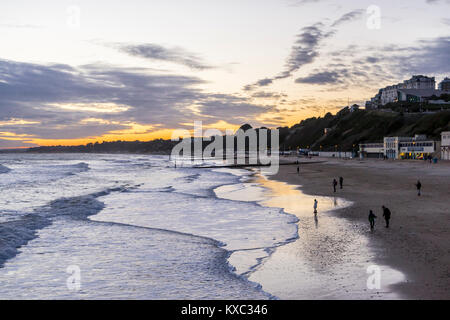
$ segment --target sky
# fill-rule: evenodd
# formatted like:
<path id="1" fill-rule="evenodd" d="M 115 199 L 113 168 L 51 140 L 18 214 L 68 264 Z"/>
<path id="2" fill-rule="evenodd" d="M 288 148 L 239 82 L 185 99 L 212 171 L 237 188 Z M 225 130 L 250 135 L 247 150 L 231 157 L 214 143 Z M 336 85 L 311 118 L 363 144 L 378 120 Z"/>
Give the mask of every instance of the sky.
<path id="1" fill-rule="evenodd" d="M 416 74 L 435 76 L 437 83 L 450 74 L 450 0 L 369 1 L 361 0 L 334 1 L 326 0 L 130 0 L 126 1 L 108 0 L 87 1 L 43 0 L 38 1 L 2 0 L 0 4 L 0 148 L 18 148 L 42 145 L 75 145 L 98 141 L 168 139 L 175 129 L 193 129 L 193 121 L 202 121 L 203 127 L 234 130 L 246 122 L 254 126 L 276 127 L 293 125 L 305 118 L 333 113 L 350 103 L 362 104 L 376 94 L 379 88 L 400 82 Z"/>

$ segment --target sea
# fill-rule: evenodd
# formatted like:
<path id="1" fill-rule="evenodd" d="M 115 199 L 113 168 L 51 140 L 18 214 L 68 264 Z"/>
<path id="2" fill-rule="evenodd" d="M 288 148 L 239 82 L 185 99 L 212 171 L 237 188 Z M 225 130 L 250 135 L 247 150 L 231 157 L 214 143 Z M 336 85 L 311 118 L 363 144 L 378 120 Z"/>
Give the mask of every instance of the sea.
<path id="1" fill-rule="evenodd" d="M 272 293 L 264 291 L 260 283 L 250 280 L 250 275 L 279 247 L 298 239 L 298 218 L 277 207 L 264 206 L 261 202 L 223 196 L 216 190 L 226 190 L 229 185 L 234 193 L 245 192 L 245 184 L 255 172 L 242 169 L 214 168 L 201 168 L 179 161 L 176 167 L 174 161 L 167 156 L 120 154 L 0 154 L 0 299 L 277 299 Z"/>

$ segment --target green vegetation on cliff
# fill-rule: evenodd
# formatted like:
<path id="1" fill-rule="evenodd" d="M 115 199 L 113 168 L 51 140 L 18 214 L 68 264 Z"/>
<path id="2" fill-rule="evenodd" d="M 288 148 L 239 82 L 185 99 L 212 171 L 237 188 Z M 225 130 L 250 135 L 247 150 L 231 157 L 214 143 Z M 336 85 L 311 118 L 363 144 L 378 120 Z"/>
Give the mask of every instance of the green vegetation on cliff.
<path id="1" fill-rule="evenodd" d="M 351 113 L 348 108 L 344 108 L 335 115 L 328 113 L 323 117 L 306 119 L 291 127 L 278 128 L 280 132 L 280 150 L 294 150 L 298 147 L 314 150 L 332 151 L 336 150 L 345 151 L 357 150 L 359 142 L 381 142 L 385 136 L 412 136 L 416 134 L 424 134 L 436 140 L 440 140 L 440 132 L 445 131 L 450 131 L 450 109 L 433 113 L 406 113 L 389 110 L 357 110 Z M 153 141 L 144 142 L 138 141 L 121 141 L 97 143 L 78 146 L 58 146 L 30 148 L 27 152 L 77 152 L 106 153 L 121 152 L 169 154 L 173 148 L 178 142 L 158 139 Z M 252 128 L 248 123 L 240 127 L 244 131 Z"/>
<path id="2" fill-rule="evenodd" d="M 434 113 L 400 113 L 387 110 L 357 110 L 351 113 L 346 107 L 335 115 L 329 113 L 322 117 L 317 118 L 315 117 L 304 120 L 290 128 L 285 127 L 280 129 L 280 150 L 294 150 L 298 147 L 303 148 L 309 148 L 313 150 L 333 151 L 337 148 L 342 151 L 350 151 L 355 148 L 362 142 L 375 142 L 382 141 L 384 136 L 412 136 L 416 134 L 425 134 L 429 137 L 440 141 L 440 133 L 443 131 L 450 131 L 450 110 L 446 110 Z"/>

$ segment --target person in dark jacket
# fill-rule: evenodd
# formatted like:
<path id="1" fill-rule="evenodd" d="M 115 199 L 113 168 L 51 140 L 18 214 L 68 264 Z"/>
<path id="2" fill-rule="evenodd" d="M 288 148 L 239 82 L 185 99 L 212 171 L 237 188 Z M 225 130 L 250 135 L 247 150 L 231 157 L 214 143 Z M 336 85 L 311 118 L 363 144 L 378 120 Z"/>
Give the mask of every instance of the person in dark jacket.
<path id="1" fill-rule="evenodd" d="M 422 195 L 421 194 L 421 186 L 422 186 L 420 181 L 418 180 L 416 184 L 416 187 L 418 192 L 418 196 Z"/>
<path id="2" fill-rule="evenodd" d="M 375 225 L 375 220 L 377 217 L 373 212 L 371 209 L 369 212 L 368 220 L 369 220 L 371 230 L 373 230 Z"/>
<path id="3" fill-rule="evenodd" d="M 390 210 L 383 205 L 382 207 L 383 211 L 383 217 L 385 218 L 386 224 L 386 228 L 389 228 L 389 221 L 391 217 L 391 213 Z"/>
<path id="4" fill-rule="evenodd" d="M 340 189 L 343 189 L 343 179 L 344 181 L 343 177 L 340 177 L 339 180 Z"/>
<path id="5" fill-rule="evenodd" d="M 337 183 L 336 179 L 333 179 L 333 188 L 335 193 L 336 191 L 336 187 L 338 183 Z"/>

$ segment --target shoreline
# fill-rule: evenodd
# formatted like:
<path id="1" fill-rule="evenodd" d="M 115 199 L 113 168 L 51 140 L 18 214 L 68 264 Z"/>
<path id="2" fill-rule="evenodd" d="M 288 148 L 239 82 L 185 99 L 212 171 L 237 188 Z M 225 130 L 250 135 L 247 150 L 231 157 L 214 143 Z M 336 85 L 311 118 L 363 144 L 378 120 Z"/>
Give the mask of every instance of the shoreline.
<path id="1" fill-rule="evenodd" d="M 298 221 L 294 215 L 283 211 L 281 207 L 280 209 L 282 215 L 292 216 L 295 220 L 288 223 L 296 226 L 295 231 L 296 237 L 284 239 L 281 243 L 276 243 L 271 246 L 257 248 L 229 250 L 224 248 L 224 243 L 219 246 L 228 253 L 226 263 L 231 273 L 235 276 L 254 287 L 259 289 L 270 300 L 279 300 L 279 297 L 263 289 L 261 283 L 249 279 L 249 275 L 260 267 L 272 254 L 276 249 L 298 239 L 298 229 L 297 225 Z M 232 167 L 222 167 L 211 167 L 214 169 L 230 169 L 228 173 L 238 177 L 238 181 L 235 183 L 222 185 L 218 187 L 214 188 L 214 196 L 219 199 L 252 203 L 263 208 L 268 207 L 260 203 L 264 200 L 263 193 L 268 190 L 259 183 L 253 182 L 256 176 L 260 176 L 259 172 L 254 170 L 260 166 Z M 243 257 L 238 257 L 241 253 L 256 252 L 256 257 L 252 263 L 243 268 L 242 261 L 238 262 Z M 243 199 L 239 189 L 235 189 L 236 186 L 243 186 L 247 186 L 251 185 L 246 191 L 246 195 Z M 241 170 L 250 172 L 249 176 L 235 173 L 235 170 Z M 254 186 L 257 190 L 251 190 Z M 258 252 L 263 250 L 264 254 Z M 237 257 L 238 261 L 234 261 Z"/>
<path id="2" fill-rule="evenodd" d="M 367 249 L 375 253 L 376 264 L 391 266 L 405 275 L 407 279 L 389 287 L 398 292 L 404 299 L 450 299 L 450 270 L 449 235 L 450 181 L 450 163 L 429 164 L 423 161 L 401 161 L 322 159 L 320 162 L 303 166 L 300 159 L 300 176 L 296 172 L 297 165 L 279 167 L 280 171 L 275 175 L 266 178 L 270 180 L 284 182 L 296 187 L 306 195 L 328 197 L 336 196 L 352 202 L 350 206 L 334 209 L 326 214 L 335 217 L 344 218 L 360 233 L 368 238 Z M 391 228 L 385 229 L 381 208 L 383 204 L 392 210 Z M 333 193 L 331 181 L 340 176 L 344 176 L 344 188 Z M 367 216 L 370 208 L 378 217 L 374 232 L 370 231 Z M 422 196 L 418 198 L 414 184 L 419 178 L 423 185 Z M 319 200 L 319 216 L 321 209 L 321 204 Z"/>

